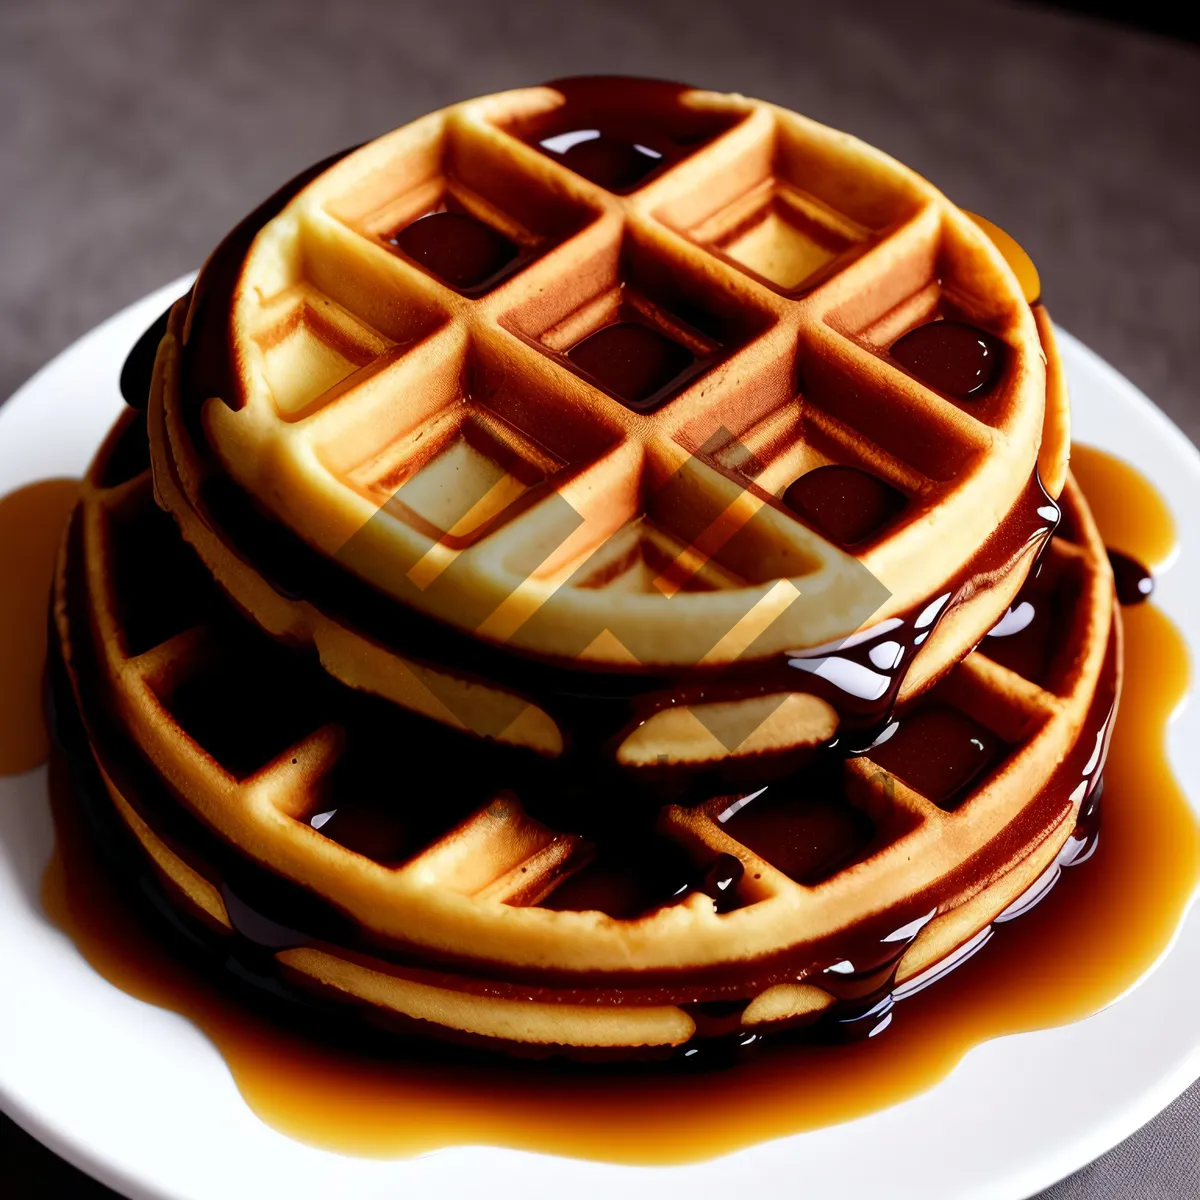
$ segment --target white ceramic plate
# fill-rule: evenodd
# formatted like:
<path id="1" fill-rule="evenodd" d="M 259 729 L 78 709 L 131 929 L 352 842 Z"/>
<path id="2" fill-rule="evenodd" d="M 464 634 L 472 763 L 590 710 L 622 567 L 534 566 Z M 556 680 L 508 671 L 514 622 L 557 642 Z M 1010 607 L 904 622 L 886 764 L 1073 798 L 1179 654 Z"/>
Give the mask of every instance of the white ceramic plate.
<path id="1" fill-rule="evenodd" d="M 971 1200 L 1024 1198 L 1102 1154 L 1163 1108 L 1200 1075 L 1200 1027 L 1194 1007 L 1200 984 L 1200 911 L 1191 911 L 1169 953 L 1137 988 L 1101 1013 L 1071 1026 L 997 1040 L 972 1050 L 944 1083 L 896 1107 L 843 1125 L 773 1141 L 708 1163 L 668 1168 L 610 1166 L 489 1147 L 450 1148 L 412 1160 L 378 1161 L 345 1157 L 296 1143 L 262 1124 L 243 1103 L 218 1052 L 186 1019 L 131 999 L 95 974 L 68 939 L 48 922 L 36 897 L 53 841 L 43 769 L 0 782 L 0 1108 L 69 1161 L 136 1200 L 259 1200 L 263 1195 L 315 1200 L 342 1195 L 371 1200 L 407 1195 L 475 1197 L 484 1179 L 491 1200 L 561 1196 L 659 1200 L 663 1194 L 723 1200 L 752 1184 L 758 1197 L 835 1194 L 845 1200 L 873 1197 Z M 80 474 L 121 404 L 116 382 L 122 360 L 138 334 L 190 283 L 186 278 L 160 290 L 94 330 L 32 378 L 0 411 L 0 495 L 40 477 Z M 1062 333 L 1078 439 L 1117 452 L 1152 478 L 1180 519 L 1181 551 L 1156 591 L 1156 600 L 1185 632 L 1194 661 L 1200 661 L 1200 519 L 1200 454 L 1141 393 L 1077 341 Z M 1195 712 L 1189 709 L 1171 730 L 1171 759 L 1194 805 L 1200 808 L 1200 743 Z"/>

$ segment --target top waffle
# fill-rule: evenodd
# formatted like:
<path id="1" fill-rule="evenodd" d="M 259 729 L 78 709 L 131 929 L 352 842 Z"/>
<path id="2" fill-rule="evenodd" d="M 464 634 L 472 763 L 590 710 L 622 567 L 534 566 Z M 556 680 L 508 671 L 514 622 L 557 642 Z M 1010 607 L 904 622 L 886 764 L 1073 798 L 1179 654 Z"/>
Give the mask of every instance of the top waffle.
<path id="1" fill-rule="evenodd" d="M 975 223 L 917 175 L 853 139 L 761 102 L 639 81 L 579 81 L 500 94 L 448 108 L 383 137 L 319 171 L 274 213 L 211 259 L 195 292 L 175 386 L 187 420 L 210 456 L 203 470 L 224 475 L 315 550 L 388 595 L 482 639 L 554 660 L 684 667 L 760 658 L 841 639 L 868 621 L 912 613 L 968 576 L 981 548 L 1012 520 L 1038 467 L 1049 496 L 1062 490 L 1067 444 L 1062 404 L 1047 405 L 1046 370 L 1036 320 L 1011 269 Z M 1031 555 L 1018 537 L 1011 561 L 991 565 L 1015 589 Z"/>

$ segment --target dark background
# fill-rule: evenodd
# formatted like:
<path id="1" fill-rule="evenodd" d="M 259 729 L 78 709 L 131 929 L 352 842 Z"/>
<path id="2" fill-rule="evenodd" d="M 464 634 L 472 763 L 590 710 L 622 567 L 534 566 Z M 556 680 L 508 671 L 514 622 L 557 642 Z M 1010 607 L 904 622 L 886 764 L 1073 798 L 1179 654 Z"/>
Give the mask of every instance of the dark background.
<path id="1" fill-rule="evenodd" d="M 0 396 L 7 395 L 40 365 L 101 319 L 199 263 L 224 232 L 275 187 L 312 161 L 457 99 L 573 73 L 614 72 L 663 76 L 770 99 L 858 135 L 921 171 L 957 202 L 998 222 L 1027 248 L 1040 268 L 1047 304 L 1054 317 L 1142 387 L 1194 438 L 1200 439 L 1196 362 L 1200 337 L 1200 54 L 1195 6 L 982 0 L 862 0 L 850 3 L 749 0 L 626 0 L 528 3 L 257 0 L 0 0 Z M 1124 1146 L 1047 1194 L 1047 1200 L 1171 1200 L 1200 1195 L 1200 1087 Z M 103 1195 L 0 1117 L 0 1194 L 8 1200 L 62 1200 Z"/>
<path id="2" fill-rule="evenodd" d="M 1042 3 L 1084 15 L 1108 19 L 1120 24 L 1142 28 L 1166 35 L 1195 41 L 1200 39 L 1200 12 L 1195 5 L 1176 0 L 1172 3 L 1153 2 L 1133 3 L 1128 0 L 1028 0 L 1032 3 Z"/>

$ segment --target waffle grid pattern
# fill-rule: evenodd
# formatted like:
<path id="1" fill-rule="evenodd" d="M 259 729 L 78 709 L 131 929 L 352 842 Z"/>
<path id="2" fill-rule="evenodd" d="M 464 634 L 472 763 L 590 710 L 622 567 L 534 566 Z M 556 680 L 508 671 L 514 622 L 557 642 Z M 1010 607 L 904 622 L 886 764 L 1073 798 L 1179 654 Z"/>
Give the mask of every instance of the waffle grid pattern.
<path id="1" fill-rule="evenodd" d="M 504 129 L 558 102 L 549 89 L 528 89 L 446 109 L 360 149 L 312 183 L 261 233 L 246 260 L 232 321 L 245 403 L 236 410 L 214 400 L 205 407 L 206 432 L 225 469 L 303 537 L 386 591 L 483 637 L 551 655 L 580 656 L 569 628 L 601 623 L 616 602 L 666 662 L 735 658 L 763 629 L 755 651 L 768 655 L 782 581 L 812 600 L 802 625 L 780 621 L 778 636 L 810 646 L 845 635 L 826 599 L 854 577 L 846 556 L 782 507 L 777 496 L 803 471 L 832 462 L 865 467 L 909 499 L 900 522 L 854 552 L 891 594 L 881 618 L 929 596 L 1003 518 L 1033 470 L 1042 436 L 1046 371 L 1034 320 L 1006 263 L 972 221 L 913 173 L 852 139 L 762 103 L 690 92 L 685 102 L 741 117 L 730 129 L 625 197 L 603 191 Z M 447 195 L 531 253 L 526 265 L 477 298 L 461 295 L 396 251 L 387 235 Z M 706 366 L 653 412 L 636 412 L 574 367 L 568 351 L 611 320 L 626 304 Z M 964 404 L 929 390 L 886 357 L 898 334 L 938 314 L 964 316 L 1004 340 L 1009 354 L 1003 377 L 985 399 Z M 761 202 L 800 212 L 813 242 L 841 245 L 808 291 L 770 285 L 771 262 L 737 240 L 748 209 Z M 655 489 L 684 469 L 694 515 L 681 523 L 681 506 L 654 505 Z M 1061 431 L 1043 450 L 1043 478 L 1053 495 L 1061 486 L 1067 444 Z M 528 620 L 565 583 L 571 591 L 560 622 Z M 464 485 L 478 500 L 467 513 L 445 507 L 445 494 Z M 581 656 L 609 663 L 623 653 L 602 639 Z M 562 527 L 563 499 L 576 524 Z M 744 632 L 719 645 L 741 619 Z M 403 501 L 424 495 L 424 512 Z M 926 553 L 935 538 L 946 555 Z"/>

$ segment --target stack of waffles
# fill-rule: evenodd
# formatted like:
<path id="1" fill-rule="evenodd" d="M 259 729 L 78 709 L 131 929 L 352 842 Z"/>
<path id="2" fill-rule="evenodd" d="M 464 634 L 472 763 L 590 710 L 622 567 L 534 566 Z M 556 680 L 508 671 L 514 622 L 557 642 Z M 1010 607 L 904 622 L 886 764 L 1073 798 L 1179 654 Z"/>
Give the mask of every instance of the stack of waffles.
<path id="1" fill-rule="evenodd" d="M 1120 684 L 1120 644 L 1110 568 L 1086 504 L 1068 475 L 1067 404 L 1050 324 L 1035 292 L 976 222 L 914 173 L 854 139 L 762 102 L 646 81 L 586 79 L 504 93 L 448 108 L 311 169 L 230 234 L 155 335 L 155 365 L 91 467 L 60 558 L 55 601 L 60 711 L 77 722 L 81 765 L 149 887 L 197 937 L 245 976 L 341 1016 L 514 1052 L 597 1057 L 687 1056 L 788 1030 L 877 1032 L 893 1005 L 973 950 L 1084 845 Z"/>

